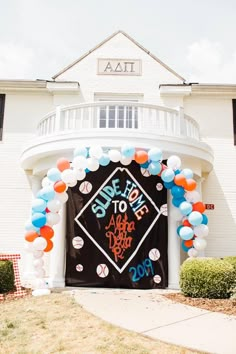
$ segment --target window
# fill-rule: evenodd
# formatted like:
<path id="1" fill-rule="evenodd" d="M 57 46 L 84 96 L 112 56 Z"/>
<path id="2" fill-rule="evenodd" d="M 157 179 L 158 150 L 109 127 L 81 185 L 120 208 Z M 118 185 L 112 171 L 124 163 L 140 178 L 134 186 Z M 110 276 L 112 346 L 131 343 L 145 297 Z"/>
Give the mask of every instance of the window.
<path id="1" fill-rule="evenodd" d="M 102 128 L 124 128 L 137 129 L 138 127 L 138 107 L 132 106 L 132 104 L 128 102 L 123 105 L 118 105 L 108 104 L 100 107 L 99 116 L 99 127 Z"/>
<path id="2" fill-rule="evenodd" d="M 234 99 L 232 100 L 233 112 L 233 125 L 234 141 L 234 145 L 236 145 L 236 99 Z"/>
<path id="3" fill-rule="evenodd" d="M 5 94 L 0 94 L 0 140 L 2 140 L 3 130 L 4 113 L 5 99 Z"/>

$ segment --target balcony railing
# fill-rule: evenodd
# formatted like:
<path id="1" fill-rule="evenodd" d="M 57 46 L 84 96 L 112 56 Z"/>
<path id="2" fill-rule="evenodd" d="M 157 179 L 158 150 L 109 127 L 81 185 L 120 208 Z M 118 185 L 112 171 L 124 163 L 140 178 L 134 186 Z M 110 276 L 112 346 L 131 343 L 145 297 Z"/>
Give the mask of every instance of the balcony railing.
<path id="1" fill-rule="evenodd" d="M 185 115 L 182 108 L 176 110 L 164 107 L 136 102 L 119 102 L 97 102 L 73 105 L 74 106 L 59 107 L 53 112 L 42 118 L 37 128 L 37 135 L 41 137 L 51 136 L 64 133 L 79 132 L 84 130 L 99 129 L 118 129 L 135 130 L 140 132 L 156 134 L 156 135 L 189 138 L 200 140 L 199 128 L 198 124 L 190 117 Z"/>

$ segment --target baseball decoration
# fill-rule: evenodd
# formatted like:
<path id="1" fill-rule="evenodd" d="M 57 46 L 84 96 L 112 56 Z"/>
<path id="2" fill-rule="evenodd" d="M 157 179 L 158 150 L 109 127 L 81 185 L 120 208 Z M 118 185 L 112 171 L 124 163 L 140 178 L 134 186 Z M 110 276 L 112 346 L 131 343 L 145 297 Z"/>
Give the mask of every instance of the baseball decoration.
<path id="1" fill-rule="evenodd" d="M 77 236 L 72 239 L 72 244 L 75 249 L 80 249 L 82 248 L 84 244 L 84 240 L 79 236 Z"/>
<path id="2" fill-rule="evenodd" d="M 107 277 L 109 273 L 109 269 L 106 264 L 99 264 L 97 267 L 96 271 L 98 276 L 102 278 L 103 278 Z"/>
<path id="3" fill-rule="evenodd" d="M 85 181 L 81 183 L 79 189 L 80 192 L 84 194 L 89 194 L 92 190 L 92 184 L 90 182 L 86 181 Z"/>
<path id="4" fill-rule="evenodd" d="M 76 271 L 78 272 L 82 272 L 83 270 L 83 265 L 81 264 L 77 264 L 76 267 Z"/>
<path id="5" fill-rule="evenodd" d="M 149 253 L 149 258 L 153 261 L 157 261 L 160 257 L 160 253 L 158 249 L 156 248 L 154 248 L 150 250 Z"/>
<path id="6" fill-rule="evenodd" d="M 160 209 L 161 213 L 163 214 L 161 215 L 167 216 L 168 215 L 168 211 L 167 204 L 163 204 Z"/>
<path id="7" fill-rule="evenodd" d="M 144 168 L 141 167 L 140 172 L 141 170 L 141 174 L 145 177 L 150 177 L 151 175 L 151 174 L 148 169 Z"/>
<path id="8" fill-rule="evenodd" d="M 156 186 L 157 191 L 161 191 L 163 188 L 163 184 L 161 183 L 157 183 Z"/>
<path id="9" fill-rule="evenodd" d="M 159 275 L 154 275 L 153 280 L 155 283 L 159 284 L 161 281 L 161 276 Z"/>

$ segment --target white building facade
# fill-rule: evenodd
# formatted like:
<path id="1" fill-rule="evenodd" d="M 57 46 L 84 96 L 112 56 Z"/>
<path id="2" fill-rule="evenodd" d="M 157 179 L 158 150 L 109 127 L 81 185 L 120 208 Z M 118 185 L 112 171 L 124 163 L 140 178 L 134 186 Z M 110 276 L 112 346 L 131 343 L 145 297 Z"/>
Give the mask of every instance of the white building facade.
<path id="1" fill-rule="evenodd" d="M 208 204 L 210 209 L 206 211 L 209 221 L 210 234 L 208 236 L 205 256 L 220 257 L 236 254 L 236 187 L 234 181 L 236 170 L 234 162 L 236 157 L 235 144 L 235 113 L 233 108 L 236 97 L 236 85 L 216 85 L 186 84 L 184 79 L 172 70 L 125 33 L 119 30 L 88 53 L 53 77 L 52 81 L 22 81 L 0 80 L 0 103 L 1 143 L 0 147 L 1 165 L 1 202 L 0 253 L 17 252 L 22 254 L 21 273 L 25 282 L 33 276 L 31 255 L 24 254 L 24 224 L 30 213 L 32 197 L 41 187 L 41 182 L 48 169 L 55 166 L 56 160 L 62 156 L 71 159 L 74 148 L 80 143 L 86 146 L 100 145 L 119 149 L 123 144 L 128 142 L 139 148 L 149 149 L 153 147 L 161 147 L 165 159 L 172 155 L 177 155 L 181 158 L 183 167 L 192 169 L 204 202 Z M 51 286 L 65 286 L 65 230 L 66 216 L 65 208 L 61 212 L 61 222 L 55 226 L 54 248 L 46 257 L 46 272 Z M 179 266 L 186 256 L 181 252 L 179 239 L 176 233 L 177 221 L 171 217 L 172 205 L 169 200 L 168 235 L 169 287 L 178 287 Z"/>

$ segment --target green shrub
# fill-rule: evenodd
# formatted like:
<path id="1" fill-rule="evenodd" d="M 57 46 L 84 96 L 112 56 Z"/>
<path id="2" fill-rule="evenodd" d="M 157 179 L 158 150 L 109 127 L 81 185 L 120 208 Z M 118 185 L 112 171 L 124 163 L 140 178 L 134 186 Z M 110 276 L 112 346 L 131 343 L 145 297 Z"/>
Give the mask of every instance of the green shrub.
<path id="1" fill-rule="evenodd" d="M 236 256 L 228 256 L 223 259 L 228 262 L 234 267 L 236 273 Z"/>
<path id="2" fill-rule="evenodd" d="M 235 285 L 235 271 L 233 266 L 229 262 L 219 259 L 212 259 L 201 258 L 197 259 L 189 259 L 184 262 L 181 267 L 180 276 L 180 286 L 181 290 L 184 295 L 196 298 L 200 297 L 205 298 L 226 298 L 230 297 L 230 293 Z"/>
<path id="3" fill-rule="evenodd" d="M 14 285 L 14 273 L 13 264 L 11 261 L 5 260 L 4 261 L 0 261 L 0 293 L 5 293 L 14 290 L 15 286 Z"/>

